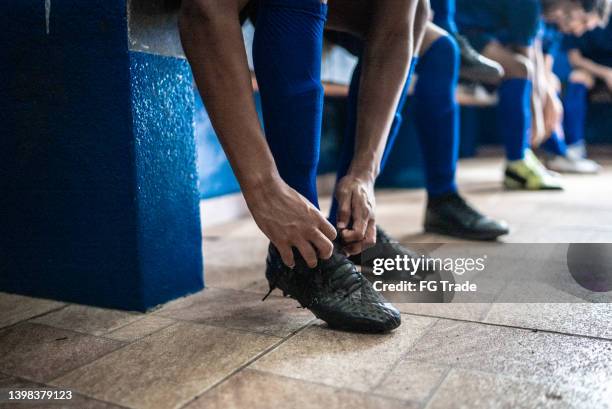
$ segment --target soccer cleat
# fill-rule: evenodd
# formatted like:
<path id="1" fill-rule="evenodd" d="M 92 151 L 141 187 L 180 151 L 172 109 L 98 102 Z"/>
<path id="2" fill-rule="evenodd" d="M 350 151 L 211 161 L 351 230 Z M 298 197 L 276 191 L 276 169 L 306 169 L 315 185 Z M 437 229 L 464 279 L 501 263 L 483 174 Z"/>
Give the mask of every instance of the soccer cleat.
<path id="1" fill-rule="evenodd" d="M 434 233 L 466 239 L 487 241 L 496 239 L 501 236 L 509 233 L 509 227 L 505 221 L 498 221 L 483 215 L 472 207 L 457 193 L 451 194 L 429 200 L 426 213 L 425 222 L 425 232 Z"/>
<path id="2" fill-rule="evenodd" d="M 547 159 L 546 163 L 546 167 L 551 170 L 561 173 L 580 174 L 596 174 L 601 170 L 601 166 L 593 160 L 579 157 L 565 156 L 556 155 Z"/>
<path id="3" fill-rule="evenodd" d="M 397 259 L 398 255 L 403 260 L 405 256 L 409 259 L 418 259 L 420 255 L 402 245 L 396 240 L 390 237 L 384 230 L 377 226 L 376 243 L 373 247 L 366 250 L 363 253 L 352 256 L 349 259 L 355 264 L 362 267 L 362 271 L 368 273 L 372 270 L 375 259 Z M 422 281 L 426 279 L 428 275 L 434 273 L 421 268 L 414 273 L 401 270 L 387 273 L 386 278 L 392 280 L 401 281 L 405 280 L 410 281 Z"/>
<path id="4" fill-rule="evenodd" d="M 457 42 L 460 50 L 461 62 L 460 76 L 462 79 L 489 84 L 497 84 L 503 78 L 504 72 L 502 66 L 497 62 L 485 57 L 476 51 L 465 37 L 456 33 L 453 36 Z"/>
<path id="5" fill-rule="evenodd" d="M 276 288 L 282 289 L 284 295 L 296 299 L 302 307 L 309 309 L 316 317 L 324 321 L 332 328 L 356 332 L 377 333 L 389 332 L 401 324 L 400 312 L 374 290 L 370 282 L 358 271 L 353 263 L 335 248 L 330 260 L 320 260 L 317 267 L 309 268 L 298 252 L 294 251 L 296 264 L 293 270 L 284 264 L 276 248 L 270 243 L 267 265 L 266 275 L 271 289 L 264 299 Z"/>
<path id="6" fill-rule="evenodd" d="M 546 169 L 531 150 L 527 150 L 524 159 L 508 163 L 505 172 L 504 185 L 507 189 L 518 190 L 564 190 L 559 175 Z"/>

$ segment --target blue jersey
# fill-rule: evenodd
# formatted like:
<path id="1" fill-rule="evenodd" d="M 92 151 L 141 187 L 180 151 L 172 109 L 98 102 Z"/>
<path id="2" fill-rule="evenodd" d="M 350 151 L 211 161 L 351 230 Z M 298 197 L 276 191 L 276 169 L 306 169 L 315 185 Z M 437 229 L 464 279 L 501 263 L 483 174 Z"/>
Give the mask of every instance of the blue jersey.
<path id="1" fill-rule="evenodd" d="M 496 40 L 506 45 L 523 46 L 531 46 L 539 32 L 541 17 L 541 9 L 540 0 L 457 0 L 456 21 L 461 32 L 474 42 L 477 49 L 482 49 L 486 44 L 481 43 Z"/>
<path id="2" fill-rule="evenodd" d="M 556 26 L 551 24 L 545 24 L 543 23 L 541 27 L 539 38 L 541 39 L 543 52 L 548 55 L 555 56 L 558 54 L 562 47 L 564 37 L 562 33 L 558 30 Z"/>
<path id="3" fill-rule="evenodd" d="M 566 49 L 578 49 L 585 57 L 603 65 L 612 66 L 612 23 L 610 23 L 604 28 L 599 28 L 585 34 L 579 38 L 569 36 L 565 38 L 564 45 Z"/>

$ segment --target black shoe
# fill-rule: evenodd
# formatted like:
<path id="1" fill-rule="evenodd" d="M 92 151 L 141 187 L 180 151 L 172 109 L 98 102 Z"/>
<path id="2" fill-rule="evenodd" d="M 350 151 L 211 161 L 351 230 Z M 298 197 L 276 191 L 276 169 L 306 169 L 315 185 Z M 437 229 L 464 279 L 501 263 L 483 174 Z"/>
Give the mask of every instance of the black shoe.
<path id="1" fill-rule="evenodd" d="M 483 56 L 474 49 L 466 38 L 456 32 L 453 36 L 459 45 L 461 60 L 461 65 L 460 76 L 462 79 L 489 84 L 496 84 L 503 78 L 503 69 L 500 64 Z"/>
<path id="2" fill-rule="evenodd" d="M 509 233 L 509 229 L 507 223 L 503 221 L 497 221 L 483 215 L 466 203 L 458 194 L 455 193 L 429 200 L 426 213 L 425 227 L 425 231 L 428 232 L 474 240 L 494 240 L 501 236 Z"/>
<path id="3" fill-rule="evenodd" d="M 330 327 L 349 331 L 375 333 L 389 332 L 401 324 L 400 312 L 374 290 L 369 282 L 346 257 L 336 250 L 329 260 L 321 260 L 316 268 L 309 268 L 301 256 L 295 251 L 296 266 L 292 269 L 285 266 L 276 248 L 271 244 L 269 248 L 266 274 L 270 287 L 268 295 L 276 288 L 282 289 L 284 295 L 296 299 L 302 307 L 309 309 L 314 315 L 327 323 Z"/>
<path id="4" fill-rule="evenodd" d="M 373 267 L 374 259 L 395 259 L 399 256 L 402 260 L 405 256 L 409 259 L 419 259 L 420 255 L 403 246 L 396 240 L 390 237 L 384 230 L 377 226 L 376 245 L 360 254 L 351 256 L 350 260 L 357 265 L 362 267 L 365 273 L 369 272 Z M 435 272 L 419 268 L 413 275 L 411 271 L 397 271 L 386 273 L 386 279 L 396 281 L 422 281 Z"/>

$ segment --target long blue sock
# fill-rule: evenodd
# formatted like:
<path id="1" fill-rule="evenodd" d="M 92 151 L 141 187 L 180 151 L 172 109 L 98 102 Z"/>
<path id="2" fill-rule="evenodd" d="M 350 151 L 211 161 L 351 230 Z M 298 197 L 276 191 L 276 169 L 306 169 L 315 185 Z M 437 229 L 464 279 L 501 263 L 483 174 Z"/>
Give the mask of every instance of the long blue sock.
<path id="1" fill-rule="evenodd" d="M 557 132 L 553 132 L 552 134 L 541 146 L 544 150 L 555 155 L 561 156 L 565 156 L 567 153 L 567 147 L 566 142 Z"/>
<path id="2" fill-rule="evenodd" d="M 347 173 L 354 155 L 357 121 L 357 115 L 359 92 L 359 87 L 361 75 L 361 60 L 354 70 L 349 90 L 349 94 L 347 102 L 347 122 L 345 134 L 341 149 L 340 157 L 337 174 L 338 180 L 345 176 Z M 382 172 L 390 155 L 394 142 L 401 127 L 402 121 L 402 113 L 407 96 L 413 72 L 418 60 L 418 57 L 413 57 L 407 79 L 405 83 L 390 131 L 380 167 Z M 335 225 L 336 221 L 338 203 L 335 198 L 333 200 L 329 219 L 331 223 Z"/>
<path id="3" fill-rule="evenodd" d="M 455 95 L 458 80 L 459 64 L 459 51 L 457 43 L 451 38 L 444 35 L 434 42 L 427 51 L 420 59 L 416 70 L 418 77 L 414 95 L 415 122 L 424 158 L 426 177 L 426 187 L 430 198 L 438 197 L 446 194 L 455 193 L 457 189 L 455 178 L 459 147 L 459 111 Z"/>
<path id="4" fill-rule="evenodd" d="M 520 78 L 514 78 L 503 81 L 499 88 L 498 119 L 498 131 L 504 142 L 506 151 L 506 156 L 508 161 L 524 160 L 525 153 L 528 146 L 531 123 L 531 112 L 530 99 L 532 87 L 531 80 Z"/>
<path id="5" fill-rule="evenodd" d="M 456 33 L 458 30 L 455 21 L 456 4 L 456 0 L 430 0 L 431 7 L 434 13 L 434 17 L 433 22 L 437 25 L 441 27 L 450 33 Z"/>
<path id="6" fill-rule="evenodd" d="M 323 90 L 321 82 L 321 62 L 324 24 L 326 19 L 327 7 L 318 0 L 261 0 L 257 21 L 253 49 L 254 65 L 261 96 L 266 136 L 280 174 L 284 181 L 318 207 L 318 200 L 316 182 L 323 108 Z"/>
<path id="7" fill-rule="evenodd" d="M 587 108 L 587 95 L 588 91 L 585 85 L 579 83 L 569 82 L 567 86 L 565 96 L 563 100 L 565 113 L 564 114 L 564 121 L 565 139 L 567 145 L 573 145 L 584 141 L 584 131 Z"/>

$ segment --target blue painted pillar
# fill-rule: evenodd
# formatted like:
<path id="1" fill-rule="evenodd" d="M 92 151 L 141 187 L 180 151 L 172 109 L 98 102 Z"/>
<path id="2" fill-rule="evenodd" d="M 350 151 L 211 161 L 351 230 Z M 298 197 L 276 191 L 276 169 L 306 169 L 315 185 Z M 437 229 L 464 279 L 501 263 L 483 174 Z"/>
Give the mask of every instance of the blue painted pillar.
<path id="1" fill-rule="evenodd" d="M 175 23 L 175 16 L 165 10 L 167 1 L 141 1 L 128 4 L 123 0 L 5 0 L 0 3 L 0 22 L 3 29 L 0 46 L 0 291 L 4 291 L 108 307 L 142 311 L 169 300 L 203 288 L 201 241 L 194 136 L 194 100 L 190 70 L 185 60 L 148 47 L 145 40 L 149 36 L 161 45 L 167 38 L 163 31 Z M 176 46 L 177 40 L 167 42 Z"/>

